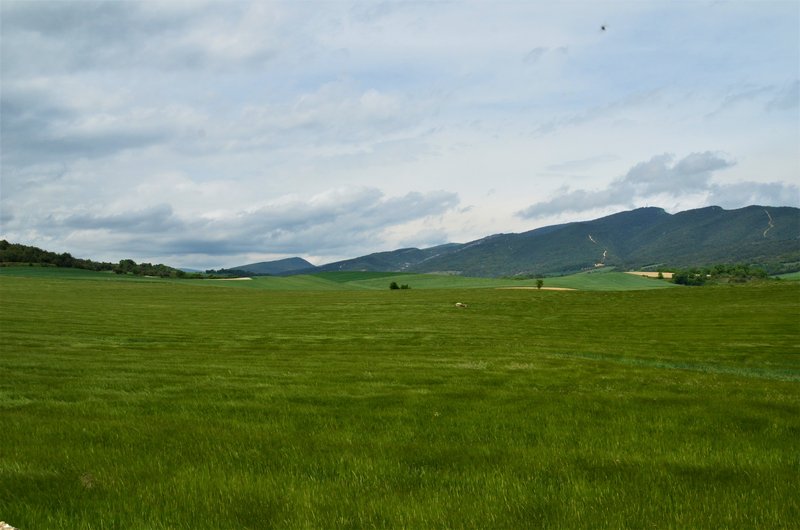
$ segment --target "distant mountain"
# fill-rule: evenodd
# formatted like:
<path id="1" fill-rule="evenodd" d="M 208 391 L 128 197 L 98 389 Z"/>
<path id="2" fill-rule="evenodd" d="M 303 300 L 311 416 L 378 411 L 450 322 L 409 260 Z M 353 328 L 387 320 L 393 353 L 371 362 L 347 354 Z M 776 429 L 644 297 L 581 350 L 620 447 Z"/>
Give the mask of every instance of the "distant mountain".
<path id="1" fill-rule="evenodd" d="M 425 249 L 407 248 L 391 251 L 375 253 L 360 257 L 332 263 L 318 267 L 318 272 L 341 271 L 372 271 L 395 272 L 415 270 L 428 261 L 447 254 L 464 246 L 456 243 L 451 243 Z"/>
<path id="2" fill-rule="evenodd" d="M 314 270 L 316 267 L 312 264 L 304 259 L 297 257 L 293 257 L 272 261 L 261 262 L 238 266 L 228 269 L 223 269 L 217 272 L 223 272 L 232 270 L 246 272 L 251 274 L 272 275 L 280 275 L 297 272 Z"/>
<path id="3" fill-rule="evenodd" d="M 497 234 L 464 244 L 450 244 L 424 249 L 409 248 L 373 254 L 320 266 L 319 271 L 439 272 L 472 276 L 503 276 L 563 274 L 603 266 L 613 266 L 629 269 L 671 269 L 722 263 L 743 263 L 763 266 L 774 273 L 800 269 L 800 208 L 774 207 L 752 206 L 732 211 L 714 206 L 671 214 L 660 208 L 648 207 L 615 214 L 595 220 L 550 226 L 518 234 Z"/>

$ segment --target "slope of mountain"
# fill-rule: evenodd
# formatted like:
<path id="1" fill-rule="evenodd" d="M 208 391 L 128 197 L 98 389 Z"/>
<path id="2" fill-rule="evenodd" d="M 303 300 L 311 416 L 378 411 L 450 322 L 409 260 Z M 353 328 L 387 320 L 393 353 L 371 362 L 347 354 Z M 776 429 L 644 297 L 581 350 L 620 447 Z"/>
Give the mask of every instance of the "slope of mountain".
<path id="1" fill-rule="evenodd" d="M 315 269 L 314 265 L 304 259 L 297 257 L 292 257 L 278 260 L 255 263 L 233 267 L 234 270 L 246 272 L 253 274 L 272 275 L 278 275 L 298 271 L 307 271 Z"/>
<path id="2" fill-rule="evenodd" d="M 660 208 L 641 208 L 589 221 L 550 226 L 518 234 L 497 234 L 464 244 L 450 244 L 424 249 L 405 249 L 379 253 L 324 265 L 319 270 L 360 270 L 416 272 L 444 272 L 474 276 L 503 276 L 569 273 L 601 266 L 615 266 L 623 268 L 678 268 L 719 263 L 744 263 L 765 265 L 772 270 L 800 269 L 800 208 L 749 206 L 738 210 L 725 210 L 719 207 L 710 207 L 670 214 Z"/>
<path id="3" fill-rule="evenodd" d="M 332 263 L 320 266 L 317 270 L 321 272 L 344 271 L 374 271 L 397 272 L 410 271 L 430 260 L 446 254 L 463 246 L 455 243 L 450 243 L 425 249 L 407 248 L 375 253 L 360 257 Z"/>

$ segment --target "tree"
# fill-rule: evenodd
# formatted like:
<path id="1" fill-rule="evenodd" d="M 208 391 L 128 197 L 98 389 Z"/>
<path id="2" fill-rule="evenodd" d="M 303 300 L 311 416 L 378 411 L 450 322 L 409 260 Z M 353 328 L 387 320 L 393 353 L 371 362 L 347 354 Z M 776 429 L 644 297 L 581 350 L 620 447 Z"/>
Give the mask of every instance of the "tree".
<path id="1" fill-rule="evenodd" d="M 706 281 L 706 275 L 704 271 L 696 268 L 678 271 L 673 276 L 673 283 L 681 285 L 696 286 L 704 285 Z"/>
<path id="2" fill-rule="evenodd" d="M 131 273 L 135 274 L 138 268 L 137 264 L 131 259 L 124 259 L 119 261 L 118 267 L 121 273 Z"/>
<path id="3" fill-rule="evenodd" d="M 57 256 L 54 261 L 57 267 L 70 267 L 73 265 L 74 259 L 69 253 L 63 253 Z"/>
<path id="4" fill-rule="evenodd" d="M 537 289 L 541 289 L 543 287 L 544 281 L 541 279 L 537 279 L 536 283 Z"/>
<path id="5" fill-rule="evenodd" d="M 390 290 L 393 290 L 400 289 L 400 286 L 394 281 L 392 281 L 389 286 Z"/>

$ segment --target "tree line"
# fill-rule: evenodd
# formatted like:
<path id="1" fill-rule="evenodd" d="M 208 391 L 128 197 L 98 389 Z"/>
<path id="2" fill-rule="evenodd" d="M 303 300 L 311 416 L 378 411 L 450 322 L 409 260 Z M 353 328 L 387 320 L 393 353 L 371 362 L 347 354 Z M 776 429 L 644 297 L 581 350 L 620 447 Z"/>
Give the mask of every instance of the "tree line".
<path id="1" fill-rule="evenodd" d="M 194 274 L 190 275 L 183 271 L 163 264 L 137 263 L 130 259 L 124 259 L 117 263 L 101 262 L 86 259 L 76 258 L 68 253 L 57 253 L 44 250 L 33 246 L 11 243 L 5 240 L 0 240 L 0 263 L 4 264 L 50 266 L 82 269 L 96 271 L 109 271 L 119 274 L 129 274 L 143 276 L 169 277 L 173 278 L 200 277 Z"/>
<path id="2" fill-rule="evenodd" d="M 708 283 L 743 283 L 754 280 L 769 278 L 768 272 L 760 268 L 744 264 L 719 264 L 707 267 L 697 267 L 674 271 L 672 282 L 681 285 L 697 286 Z"/>

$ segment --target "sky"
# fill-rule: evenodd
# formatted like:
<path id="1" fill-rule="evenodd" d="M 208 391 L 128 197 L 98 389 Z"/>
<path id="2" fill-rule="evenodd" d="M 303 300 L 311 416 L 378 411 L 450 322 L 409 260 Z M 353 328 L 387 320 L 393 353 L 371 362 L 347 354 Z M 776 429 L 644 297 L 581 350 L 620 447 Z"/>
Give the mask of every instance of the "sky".
<path id="1" fill-rule="evenodd" d="M 730 210 L 753 204 L 800 207 L 800 1 L 787 1 L 353 1 L 0 1 L 0 238 L 85 258 L 115 262 L 124 258 L 203 270 L 299 255 L 317 265 L 379 251 L 470 241 L 496 233 L 520 232 L 552 224 L 591 219 L 637 207 L 658 206 L 672 213 L 716 204 Z"/>

